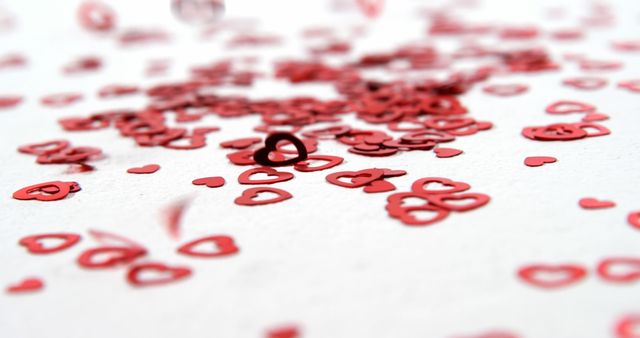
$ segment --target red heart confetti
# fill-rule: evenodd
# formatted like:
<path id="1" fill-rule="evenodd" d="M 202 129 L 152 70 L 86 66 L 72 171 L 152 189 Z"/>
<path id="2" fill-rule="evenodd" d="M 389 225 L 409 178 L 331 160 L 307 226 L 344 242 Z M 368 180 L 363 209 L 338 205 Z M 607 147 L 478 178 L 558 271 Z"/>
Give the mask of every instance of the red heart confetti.
<path id="1" fill-rule="evenodd" d="M 285 200 L 289 199 L 293 197 L 291 194 L 284 190 L 270 187 L 258 187 L 254 188 L 251 188 L 244 191 L 241 196 L 236 198 L 234 202 L 239 205 L 250 206 L 269 204 L 281 202 Z M 268 199 L 257 199 L 260 193 L 273 193 L 279 196 Z"/>
<path id="2" fill-rule="evenodd" d="M 210 188 L 215 188 L 223 186 L 225 182 L 224 178 L 218 176 L 215 176 L 211 177 L 206 177 L 193 180 L 192 183 L 194 185 L 204 185 Z"/>
<path id="3" fill-rule="evenodd" d="M 552 265 L 550 264 L 532 264 L 524 266 L 518 270 L 518 276 L 525 282 L 537 287 L 551 289 L 569 286 L 576 283 L 585 278 L 587 274 L 587 270 L 581 266 L 573 264 Z"/>
<path id="4" fill-rule="evenodd" d="M 48 254 L 62 251 L 76 244 L 80 241 L 81 237 L 80 235 L 68 233 L 49 233 L 47 234 L 32 235 L 21 238 L 19 242 L 20 245 L 25 247 L 30 253 L 37 254 Z M 52 246 L 46 245 L 42 242 L 52 239 L 61 243 Z"/>
<path id="5" fill-rule="evenodd" d="M 609 201 L 600 200 L 593 198 L 583 198 L 579 200 L 579 205 L 584 209 L 595 209 L 610 208 L 615 206 L 615 202 Z"/>
<path id="6" fill-rule="evenodd" d="M 130 284 L 137 287 L 143 287 L 159 285 L 175 282 L 183 279 L 189 277 L 192 273 L 190 268 L 183 266 L 171 266 L 161 263 L 140 263 L 142 264 L 137 264 L 130 267 L 127 273 L 127 279 Z M 155 274 L 152 276 L 143 278 L 143 274 Z"/>
<path id="7" fill-rule="evenodd" d="M 197 257 L 205 257 L 209 258 L 214 257 L 223 257 L 236 254 L 239 250 L 232 237 L 225 235 L 213 235 L 194 240 L 184 244 L 178 248 L 178 252 L 185 255 Z M 197 249 L 203 247 L 205 243 L 212 243 L 217 249 L 213 251 L 206 251 Z"/>
<path id="8" fill-rule="evenodd" d="M 152 174 L 159 170 L 160 166 L 156 164 L 150 164 L 140 167 L 134 167 L 127 170 L 127 173 L 136 174 Z"/>
<path id="9" fill-rule="evenodd" d="M 39 278 L 35 278 L 27 278 L 16 284 L 7 287 L 7 293 L 23 293 L 32 292 L 40 290 L 44 287 L 44 282 Z"/>
<path id="10" fill-rule="evenodd" d="M 526 157 L 524 161 L 524 165 L 531 167 L 537 167 L 542 166 L 545 164 L 554 163 L 558 161 L 555 157 L 543 156 L 534 156 L 532 157 Z"/>
<path id="11" fill-rule="evenodd" d="M 448 158 L 457 156 L 463 153 L 463 151 L 461 150 L 456 149 L 452 148 L 437 148 L 433 150 L 435 152 L 437 157 L 440 158 Z"/>

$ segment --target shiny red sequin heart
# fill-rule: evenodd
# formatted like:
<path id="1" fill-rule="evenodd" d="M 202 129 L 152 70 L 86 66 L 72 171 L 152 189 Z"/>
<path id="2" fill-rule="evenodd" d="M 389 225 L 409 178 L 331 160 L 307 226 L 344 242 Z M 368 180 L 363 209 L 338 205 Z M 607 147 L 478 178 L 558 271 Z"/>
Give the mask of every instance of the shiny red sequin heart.
<path id="1" fill-rule="evenodd" d="M 213 176 L 215 177 L 206 177 L 193 180 L 192 183 L 194 185 L 205 185 L 210 188 L 215 188 L 223 186 L 225 182 L 224 178 L 217 176 Z"/>
<path id="2" fill-rule="evenodd" d="M 241 196 L 236 198 L 234 202 L 239 205 L 251 206 L 269 204 L 281 202 L 285 200 L 289 199 L 293 197 L 290 193 L 284 190 L 270 187 L 258 187 L 254 188 L 251 188 L 244 191 Z M 278 196 L 270 199 L 262 200 L 257 199 L 260 193 L 265 193 L 265 192 L 278 194 Z"/>

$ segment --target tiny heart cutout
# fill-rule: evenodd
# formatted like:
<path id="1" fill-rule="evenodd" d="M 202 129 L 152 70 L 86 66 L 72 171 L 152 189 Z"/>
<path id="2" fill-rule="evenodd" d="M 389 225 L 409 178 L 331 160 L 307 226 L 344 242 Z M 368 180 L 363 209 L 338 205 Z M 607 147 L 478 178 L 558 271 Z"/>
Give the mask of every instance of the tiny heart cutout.
<path id="1" fill-rule="evenodd" d="M 548 163 L 554 163 L 558 160 L 554 157 L 542 156 L 535 156 L 533 157 L 526 157 L 524 161 L 524 165 L 531 167 L 538 167 Z"/>
<path id="2" fill-rule="evenodd" d="M 13 199 L 24 200 L 53 201 L 64 199 L 70 193 L 80 191 L 80 185 L 76 182 L 71 182 L 53 181 L 33 185 L 26 187 L 14 192 Z"/>
<path id="3" fill-rule="evenodd" d="M 80 241 L 81 237 L 80 235 L 68 233 L 52 233 L 48 234 L 32 235 L 20 239 L 19 244 L 27 249 L 30 253 L 37 254 L 48 254 L 58 252 L 68 248 L 74 245 Z M 45 240 L 52 240 L 63 240 L 58 245 L 46 247 L 42 242 Z"/>
<path id="4" fill-rule="evenodd" d="M 448 158 L 456 156 L 462 154 L 463 152 L 464 151 L 452 148 L 437 148 L 433 150 L 435 152 L 437 157 L 440 158 Z"/>
<path id="5" fill-rule="evenodd" d="M 37 278 L 28 278 L 14 285 L 10 285 L 7 289 L 7 293 L 18 293 L 31 292 L 39 290 L 43 288 L 44 284 L 41 279 Z"/>
<path id="6" fill-rule="evenodd" d="M 640 258 L 635 258 L 617 257 L 615 258 L 607 258 L 600 262 L 597 267 L 597 272 L 600 277 L 607 281 L 621 283 L 627 283 L 636 281 L 640 279 Z"/>
<path id="7" fill-rule="evenodd" d="M 180 246 L 177 251 L 181 254 L 198 257 L 222 257 L 236 254 L 239 250 L 232 237 L 224 235 L 216 235 L 202 238 L 191 241 Z M 198 246 L 201 246 L 206 243 L 212 243 L 217 249 L 213 251 L 205 251 L 197 250 Z"/>
<path id="8" fill-rule="evenodd" d="M 213 176 L 215 177 L 206 177 L 193 180 L 192 183 L 194 185 L 205 185 L 210 188 L 215 188 L 223 186 L 225 183 L 225 179 L 221 177 L 217 176 Z"/>
<path id="9" fill-rule="evenodd" d="M 394 185 L 390 182 L 383 179 L 381 180 L 377 180 L 372 182 L 364 187 L 363 191 L 367 193 L 376 193 L 392 191 L 396 189 L 395 185 Z"/>
<path id="10" fill-rule="evenodd" d="M 234 202 L 239 205 L 251 206 L 268 204 L 281 202 L 288 199 L 292 198 L 292 195 L 288 192 L 284 190 L 270 187 L 258 187 L 245 190 L 240 197 L 236 198 Z M 263 200 L 257 200 L 258 195 L 264 192 L 274 193 L 279 196 L 269 199 Z"/>
<path id="11" fill-rule="evenodd" d="M 254 161 L 259 164 L 265 166 L 288 166 L 307 159 L 308 153 L 306 146 L 303 142 L 292 134 L 279 132 L 281 133 L 274 133 L 268 136 L 265 141 L 265 147 L 256 151 L 253 156 Z M 278 142 L 282 141 L 287 140 L 293 144 L 297 150 L 298 156 L 294 158 L 283 160 L 273 160 L 269 158 L 269 154 L 276 150 Z"/>
<path id="12" fill-rule="evenodd" d="M 465 191 L 470 189 L 470 185 L 466 183 L 462 182 L 456 182 L 446 178 L 436 177 L 427 177 L 419 179 L 412 184 L 412 191 L 418 194 L 430 195 L 435 194 L 450 194 Z M 435 183 L 445 187 L 451 187 L 448 189 L 424 189 L 429 186 L 427 185 Z"/>
<path id="13" fill-rule="evenodd" d="M 385 171 L 382 169 L 372 168 L 374 169 L 366 169 L 358 171 L 347 171 L 337 172 L 327 175 L 326 180 L 330 183 L 343 187 L 350 188 L 356 188 L 365 186 L 379 179 L 384 175 Z M 346 178 L 350 179 L 350 182 L 346 182 L 339 179 Z"/>
<path id="14" fill-rule="evenodd" d="M 260 167 L 256 168 L 250 169 L 242 173 L 238 178 L 238 182 L 241 184 L 271 184 L 290 180 L 295 176 L 291 173 L 279 171 L 272 168 L 266 167 Z M 251 179 L 251 175 L 262 173 L 276 178 L 269 179 L 265 179 L 259 180 Z"/>
<path id="15" fill-rule="evenodd" d="M 604 201 L 598 200 L 594 198 L 583 198 L 579 200 L 579 205 L 584 209 L 593 209 L 610 208 L 616 206 L 615 202 L 611 201 Z"/>
<path id="16" fill-rule="evenodd" d="M 575 265 L 551 265 L 535 264 L 533 265 L 529 265 L 519 269 L 518 276 L 524 281 L 535 286 L 543 288 L 556 288 L 568 286 L 582 280 L 587 274 L 587 270 L 581 266 Z"/>
<path id="17" fill-rule="evenodd" d="M 156 164 L 151 164 L 141 167 L 136 167 L 128 169 L 127 172 L 133 174 L 150 174 L 154 173 L 160 169 L 160 166 Z"/>
<path id="18" fill-rule="evenodd" d="M 127 274 L 127 279 L 129 283 L 135 286 L 140 287 L 165 284 L 177 281 L 185 278 L 191 275 L 191 268 L 180 266 L 171 267 L 161 263 L 144 263 L 131 266 Z"/>

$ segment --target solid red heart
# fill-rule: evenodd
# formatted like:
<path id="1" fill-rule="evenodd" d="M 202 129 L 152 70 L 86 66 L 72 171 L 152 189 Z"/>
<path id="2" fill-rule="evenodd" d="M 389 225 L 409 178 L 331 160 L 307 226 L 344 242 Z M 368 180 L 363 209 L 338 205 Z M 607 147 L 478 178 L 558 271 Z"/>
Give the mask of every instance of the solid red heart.
<path id="1" fill-rule="evenodd" d="M 584 122 L 592 122 L 603 121 L 609 119 L 609 116 L 605 114 L 597 113 L 590 113 L 586 115 L 582 118 L 583 123 Z"/>
<path id="2" fill-rule="evenodd" d="M 68 233 L 51 233 L 47 234 L 33 235 L 20 239 L 19 244 L 24 247 L 30 252 L 34 254 L 46 254 L 58 252 L 68 248 L 74 245 L 80 241 L 81 237 L 80 235 Z M 58 245 L 47 247 L 41 242 L 48 239 L 52 239 L 63 240 Z"/>
<path id="3" fill-rule="evenodd" d="M 548 163 L 554 163 L 558 160 L 554 157 L 542 156 L 535 156 L 533 157 L 526 157 L 524 163 L 526 166 L 533 167 L 538 167 Z"/>
<path id="4" fill-rule="evenodd" d="M 588 209 L 597 209 L 614 207 L 616 205 L 615 202 L 611 201 L 598 200 L 594 198 L 583 198 L 579 200 L 579 204 L 581 208 Z"/>
<path id="5" fill-rule="evenodd" d="M 291 180 L 294 176 L 293 174 L 286 172 L 278 171 L 272 168 L 268 167 L 259 167 L 250 169 L 242 173 L 238 178 L 238 182 L 241 184 L 271 184 Z M 255 180 L 251 179 L 251 176 L 260 173 L 266 174 L 270 176 L 276 177 L 275 178 L 269 179 Z"/>
<path id="6" fill-rule="evenodd" d="M 342 163 L 344 159 L 342 157 L 326 155 L 309 155 L 306 160 L 298 162 L 294 165 L 294 169 L 298 171 L 305 172 L 310 172 L 324 170 L 332 168 Z M 309 166 L 310 161 L 324 161 L 328 163 L 318 166 L 313 167 Z"/>
<path id="7" fill-rule="evenodd" d="M 253 137 L 249 138 L 243 138 L 227 141 L 220 143 L 220 146 L 224 148 L 240 149 L 244 149 L 249 147 L 262 141 L 262 139 L 258 137 Z"/>
<path id="8" fill-rule="evenodd" d="M 627 220 L 630 225 L 639 230 L 640 230 L 640 211 L 636 211 L 628 214 Z"/>
<path id="9" fill-rule="evenodd" d="M 446 210 L 459 212 L 463 212 L 467 211 L 472 210 L 485 205 L 489 202 L 490 198 L 488 195 L 479 193 L 463 193 L 461 194 L 449 194 L 427 195 L 426 198 L 434 205 Z M 462 200 L 473 200 L 464 204 L 455 204 L 446 201 L 459 201 Z"/>
<path id="10" fill-rule="evenodd" d="M 15 285 L 11 285 L 7 288 L 7 292 L 12 293 L 16 293 L 31 292 L 39 290 L 43 288 L 44 284 L 41 279 L 37 278 L 27 278 Z"/>
<path id="11" fill-rule="evenodd" d="M 254 154 L 254 150 L 241 150 L 236 152 L 232 153 L 226 155 L 227 157 L 233 164 L 238 165 L 252 165 L 256 163 L 253 158 Z"/>
<path id="12" fill-rule="evenodd" d="M 224 235 L 215 235 L 194 240 L 180 246 L 177 251 L 182 254 L 199 257 L 222 257 L 236 254 L 239 250 L 232 237 Z M 198 246 L 205 243 L 210 243 L 216 246 L 216 251 L 201 251 L 197 250 Z"/>
<path id="13" fill-rule="evenodd" d="M 418 194 L 430 195 L 435 194 L 448 194 L 460 192 L 470 189 L 470 185 L 466 183 L 462 182 L 456 182 L 446 178 L 434 177 L 426 177 L 415 181 L 412 185 L 412 191 Z M 439 189 L 433 190 L 425 189 L 425 187 L 433 183 L 437 183 L 446 187 L 451 187 L 448 189 Z"/>
<path id="14" fill-rule="evenodd" d="M 34 199 L 40 201 L 54 201 L 64 199 L 72 190 L 72 188 L 80 189 L 78 183 L 74 182 L 51 181 L 53 182 L 48 182 L 37 184 L 20 189 L 13 194 L 13 198 L 20 200 L 32 200 Z M 39 192 L 46 192 L 44 191 L 49 188 L 58 189 L 53 192 L 46 195 Z"/>
<path id="15" fill-rule="evenodd" d="M 266 338 L 298 338 L 300 335 L 300 331 L 296 326 L 290 325 L 292 326 L 285 326 L 272 329 L 269 330 L 266 334 Z"/>
<path id="16" fill-rule="evenodd" d="M 577 265 L 569 264 L 557 265 L 533 264 L 522 267 L 518 271 L 518 276 L 524 281 L 535 286 L 543 288 L 555 288 L 564 287 L 576 283 L 586 277 L 587 271 L 584 267 Z"/>
<path id="17" fill-rule="evenodd" d="M 172 267 L 161 263 L 144 263 L 131 266 L 127 274 L 127 279 L 131 285 L 140 287 L 167 284 L 173 282 L 183 279 L 191 275 L 191 269 L 184 266 L 176 266 Z M 142 274 L 146 274 L 148 276 L 142 279 Z M 155 276 L 149 276 L 149 274 L 155 274 Z"/>
<path id="18" fill-rule="evenodd" d="M 640 279 L 640 258 L 614 257 L 616 258 L 607 258 L 600 262 L 597 267 L 597 272 L 599 276 L 605 280 L 612 282 L 624 283 L 633 282 Z"/>
<path id="19" fill-rule="evenodd" d="M 525 92 L 529 89 L 527 85 L 519 84 L 496 84 L 494 85 L 489 85 L 484 87 L 483 90 L 486 94 L 487 93 L 499 96 L 512 96 L 520 94 Z"/>
<path id="20" fill-rule="evenodd" d="M 464 151 L 452 148 L 437 148 L 433 150 L 435 152 L 437 157 L 440 158 L 448 158 L 456 156 L 462 154 L 463 152 Z"/>
<path id="21" fill-rule="evenodd" d="M 224 178 L 217 176 L 213 176 L 215 177 L 206 177 L 193 180 L 192 183 L 194 185 L 205 185 L 210 188 L 215 188 L 223 186 L 225 182 Z"/>
<path id="22" fill-rule="evenodd" d="M 103 268 L 112 267 L 121 264 L 127 264 L 142 256 L 146 255 L 147 251 L 144 249 L 137 247 L 126 247 L 106 246 L 104 247 L 98 247 L 85 250 L 78 258 L 77 261 L 80 266 L 87 268 Z M 103 259 L 98 259 L 101 255 Z"/>
<path id="23" fill-rule="evenodd" d="M 240 197 L 236 198 L 234 202 L 239 205 L 251 206 L 268 204 L 281 202 L 288 199 L 292 198 L 292 195 L 288 192 L 284 190 L 270 187 L 258 187 L 245 190 Z M 274 193 L 279 196 L 269 199 L 263 200 L 256 200 L 259 194 L 264 192 Z"/>
<path id="24" fill-rule="evenodd" d="M 358 171 L 347 171 L 337 172 L 327 175 L 326 180 L 330 183 L 340 186 L 348 188 L 356 188 L 365 186 L 376 180 L 380 179 L 384 174 L 384 170 L 382 169 L 372 168 L 374 169 L 366 169 Z M 350 182 L 346 182 L 339 180 L 342 178 L 346 178 L 350 179 Z"/>
<path id="25" fill-rule="evenodd" d="M 16 106 L 20 103 L 22 102 L 23 98 L 20 96 L 0 96 L 0 109 L 9 108 Z"/>
<path id="26" fill-rule="evenodd" d="M 396 189 L 396 186 L 394 185 L 390 182 L 383 179 L 381 180 L 377 180 L 372 182 L 364 187 L 363 191 L 367 193 L 375 193 L 392 191 Z"/>
<path id="27" fill-rule="evenodd" d="M 561 100 L 553 103 L 546 107 L 545 111 L 551 114 L 558 114 L 581 113 L 588 113 L 593 111 L 597 108 L 592 105 L 576 101 Z"/>
<path id="28" fill-rule="evenodd" d="M 160 169 L 160 166 L 156 164 L 150 164 L 142 167 L 137 167 L 131 168 L 127 170 L 127 173 L 136 174 L 150 174 L 154 173 Z"/>

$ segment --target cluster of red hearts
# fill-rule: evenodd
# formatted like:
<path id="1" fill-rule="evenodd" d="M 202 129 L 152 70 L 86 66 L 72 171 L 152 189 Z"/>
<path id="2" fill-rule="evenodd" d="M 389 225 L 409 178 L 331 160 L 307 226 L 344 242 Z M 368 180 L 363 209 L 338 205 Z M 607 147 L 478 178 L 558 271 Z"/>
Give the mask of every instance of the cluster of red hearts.
<path id="1" fill-rule="evenodd" d="M 110 269 L 117 267 L 127 267 L 126 280 L 133 286 L 140 287 L 164 284 L 178 281 L 190 276 L 192 272 L 190 267 L 179 265 L 169 265 L 165 263 L 152 261 L 143 261 L 151 254 L 145 247 L 130 239 L 116 234 L 96 230 L 92 230 L 88 233 L 102 245 L 81 251 L 75 262 L 82 268 L 91 270 Z M 199 258 L 222 258 L 237 254 L 240 250 L 231 236 L 218 234 L 199 238 L 180 245 L 176 250 L 177 254 Z M 49 255 L 69 249 L 80 242 L 82 236 L 72 233 L 47 233 L 27 236 L 19 240 L 19 245 L 24 246 L 29 253 L 36 255 Z M 39 278 L 28 278 L 7 288 L 8 292 L 12 293 L 29 292 L 39 290 L 44 286 L 44 282 Z"/>
<path id="2" fill-rule="evenodd" d="M 98 159 L 101 157 L 102 153 L 101 149 L 94 147 L 88 147 L 84 146 L 78 147 L 72 147 L 70 142 L 66 140 L 51 140 L 42 142 L 20 146 L 18 149 L 19 152 L 37 156 L 36 163 L 43 164 L 76 164 Z"/>
<path id="3" fill-rule="evenodd" d="M 426 177 L 416 180 L 412 185 L 412 191 L 391 194 L 388 198 L 386 209 L 391 217 L 396 218 L 405 224 L 411 226 L 426 226 L 440 221 L 444 219 L 452 212 L 464 212 L 479 208 L 487 204 L 491 200 L 488 195 L 480 193 L 463 193 L 472 187 L 467 183 L 454 181 L 447 178 L 435 177 Z M 419 200 L 421 204 L 413 205 L 405 205 L 406 200 Z M 427 218 L 421 218 L 420 215 L 428 212 L 431 216 Z M 428 186 L 439 185 L 444 188 L 436 189 Z"/>
<path id="4" fill-rule="evenodd" d="M 555 115 L 562 115 L 574 113 L 583 113 L 588 114 L 583 117 L 582 122 L 568 123 L 557 123 L 545 126 L 525 127 L 521 134 L 530 139 L 540 141 L 567 141 L 581 139 L 587 137 L 595 137 L 609 135 L 611 130 L 599 124 L 592 122 L 609 119 L 606 114 L 596 113 L 596 107 L 592 105 L 576 101 L 561 100 L 551 104 L 546 109 L 547 113 Z"/>
<path id="5" fill-rule="evenodd" d="M 579 264 L 530 264 L 520 268 L 517 274 L 520 279 L 527 283 L 537 287 L 551 289 L 569 286 L 579 282 L 586 278 L 588 274 L 588 269 Z M 602 279 L 608 282 L 615 283 L 632 283 L 640 280 L 640 258 L 634 257 L 610 257 L 604 259 L 597 264 L 596 269 L 596 274 Z"/>

